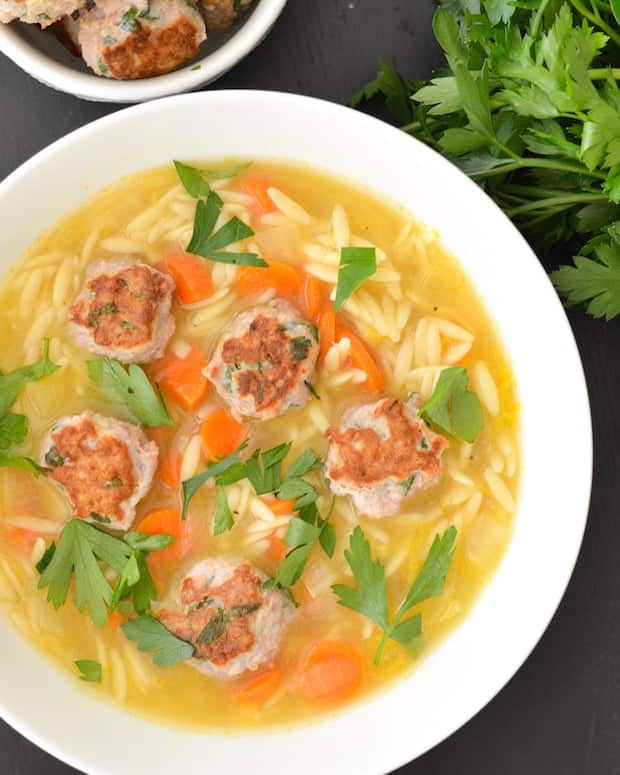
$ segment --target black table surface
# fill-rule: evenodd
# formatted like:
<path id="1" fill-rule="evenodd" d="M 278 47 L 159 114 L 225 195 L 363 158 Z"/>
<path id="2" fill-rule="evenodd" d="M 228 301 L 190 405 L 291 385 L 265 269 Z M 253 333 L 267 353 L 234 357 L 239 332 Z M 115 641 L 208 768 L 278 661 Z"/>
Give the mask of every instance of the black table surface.
<path id="1" fill-rule="evenodd" d="M 595 465 L 592 503 L 585 540 L 568 590 L 544 637 L 518 673 L 488 706 L 450 738 L 401 771 L 418 775 L 452 773 L 504 773 L 595 774 L 620 773 L 620 620 L 619 613 L 620 491 L 618 487 L 619 447 L 616 441 L 620 423 L 620 363 L 613 354 L 620 345 L 620 323 L 595 321 L 578 311 L 569 314 L 585 367 L 592 405 L 595 446 Z M 253 88 L 295 92 L 341 102 L 373 75 L 378 57 L 386 57 L 409 77 L 428 77 L 442 59 L 431 34 L 432 0 L 291 0 L 267 41 L 211 88 Z M 41 86 L 0 54 L 0 180 L 42 147 L 72 130 L 121 106 L 87 103 Z M 0 721 L 0 774 L 5 775 L 67 775 L 76 771 L 41 751 Z M 412 699 L 410 714 L 412 726 L 425 710 Z M 545 568 L 523 568 L 524 573 L 536 572 L 545 584 Z M 37 195 L 47 195 L 44 181 Z"/>

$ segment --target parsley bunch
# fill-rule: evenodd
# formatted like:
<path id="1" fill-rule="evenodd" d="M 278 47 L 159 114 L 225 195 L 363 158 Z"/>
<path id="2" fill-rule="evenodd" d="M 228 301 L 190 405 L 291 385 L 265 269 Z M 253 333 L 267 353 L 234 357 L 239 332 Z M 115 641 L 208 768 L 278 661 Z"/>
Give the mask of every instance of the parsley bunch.
<path id="1" fill-rule="evenodd" d="M 555 253 L 579 253 L 572 266 L 562 266 L 551 278 L 570 304 L 586 304 L 589 314 L 610 319 L 620 314 L 620 0 L 441 0 L 432 28 L 447 60 L 447 68 L 429 82 L 408 82 L 383 61 L 376 78 L 351 99 L 352 106 L 381 93 L 390 112 L 406 131 L 445 155 L 488 192 L 542 254 L 553 245 Z"/>

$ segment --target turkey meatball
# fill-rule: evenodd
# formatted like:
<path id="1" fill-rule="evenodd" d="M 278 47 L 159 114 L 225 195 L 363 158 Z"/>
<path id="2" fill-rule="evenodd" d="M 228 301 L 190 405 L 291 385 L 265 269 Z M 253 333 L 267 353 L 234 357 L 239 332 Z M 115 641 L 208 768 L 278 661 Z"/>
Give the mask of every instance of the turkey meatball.
<path id="1" fill-rule="evenodd" d="M 39 24 L 43 27 L 47 27 L 62 17 L 73 13 L 85 4 L 83 0 L 0 0 L 0 23 L 8 23 L 16 19 L 27 23 Z"/>
<path id="2" fill-rule="evenodd" d="M 209 31 L 227 28 L 232 25 L 241 11 L 251 4 L 252 0 L 218 0 L 202 0 L 202 6 L 207 30 Z"/>
<path id="3" fill-rule="evenodd" d="M 73 517 L 98 525 L 104 524 L 114 529 L 127 530 L 135 519 L 135 506 L 148 492 L 157 466 L 158 450 L 155 442 L 149 441 L 141 429 L 132 424 L 86 411 L 82 415 L 61 417 L 43 439 L 40 455 L 40 463 L 49 470 L 49 476 L 62 490 L 71 504 Z"/>
<path id="4" fill-rule="evenodd" d="M 266 420 L 282 414 L 291 408 L 305 405 L 311 395 L 310 387 L 314 376 L 319 347 L 317 329 L 302 317 L 298 311 L 286 301 L 276 300 L 257 306 L 234 317 L 223 334 L 212 358 L 204 372 L 236 416 L 253 417 Z"/>
<path id="5" fill-rule="evenodd" d="M 176 636 L 195 646 L 195 657 L 190 660 L 190 665 L 215 678 L 231 678 L 249 670 L 254 671 L 273 662 L 278 652 L 283 635 L 294 611 L 287 594 L 276 588 L 264 589 L 263 584 L 268 577 L 250 563 L 226 558 L 211 558 L 196 563 L 171 592 L 169 604 L 161 602 L 156 615 L 160 622 Z"/>
<path id="6" fill-rule="evenodd" d="M 171 277 L 145 264 L 135 263 L 128 259 L 97 262 L 89 268 L 85 285 L 69 311 L 71 332 L 77 343 L 96 354 L 107 356 L 126 363 L 143 363 L 162 356 L 166 346 L 175 329 L 174 319 L 170 313 L 174 283 Z"/>
<path id="7" fill-rule="evenodd" d="M 431 431 L 417 415 L 417 403 L 415 398 L 406 404 L 395 398 L 388 397 L 373 403 L 351 408 L 344 412 L 339 426 L 330 428 L 325 432 L 330 443 L 324 468 L 333 494 L 351 496 L 354 506 L 359 513 L 372 517 L 392 516 L 399 511 L 404 497 L 416 489 L 428 487 L 436 482 L 441 472 L 441 456 L 448 444 L 447 440 Z"/>
<path id="8" fill-rule="evenodd" d="M 99 3 L 91 10 L 81 14 L 78 23 L 77 37 L 84 60 L 98 75 L 119 79 L 139 79 L 167 73 L 191 59 L 197 54 L 199 46 L 206 38 L 204 22 L 193 0 L 109 0 L 105 3 Z"/>

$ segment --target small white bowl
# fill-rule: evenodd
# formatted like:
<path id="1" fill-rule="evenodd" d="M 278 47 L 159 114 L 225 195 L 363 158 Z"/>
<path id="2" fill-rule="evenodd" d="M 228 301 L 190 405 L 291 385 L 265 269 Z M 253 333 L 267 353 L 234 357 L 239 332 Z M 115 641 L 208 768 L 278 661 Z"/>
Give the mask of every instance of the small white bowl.
<path id="1" fill-rule="evenodd" d="M 395 769 L 445 738 L 480 710 L 514 674 L 543 634 L 566 588 L 582 539 L 589 501 L 592 467 L 591 425 L 587 393 L 579 356 L 565 313 L 543 269 L 522 236 L 480 188 L 427 146 L 368 116 L 326 102 L 286 94 L 240 91 L 215 91 L 152 102 L 110 115 L 65 137 L 34 157 L 0 185 L 0 276 L 35 237 L 99 189 L 132 172 L 182 159 L 279 157 L 315 165 L 391 199 L 437 230 L 448 248 L 458 257 L 498 326 L 514 368 L 522 412 L 523 471 L 514 534 L 500 566 L 463 623 L 426 657 L 413 674 L 333 716 L 288 730 L 263 730 L 259 733 L 202 734 L 155 726 L 95 697 L 27 644 L 0 615 L 0 716 L 41 747 L 91 775 L 167 775 L 182 771 L 264 775 L 335 773 L 339 775 L 375 775 Z"/>
<path id="2" fill-rule="evenodd" d="M 172 73 L 151 78 L 129 81 L 114 80 L 95 75 L 81 59 L 68 52 L 51 30 L 42 31 L 38 26 L 15 22 L 9 25 L 0 24 L 0 51 L 37 80 L 53 88 L 87 100 L 101 102 L 132 103 L 151 100 L 196 89 L 219 78 L 246 56 L 265 38 L 281 13 L 288 0 L 255 0 L 254 4 L 230 28 L 209 33 L 207 41 L 202 44 L 196 58 Z"/>

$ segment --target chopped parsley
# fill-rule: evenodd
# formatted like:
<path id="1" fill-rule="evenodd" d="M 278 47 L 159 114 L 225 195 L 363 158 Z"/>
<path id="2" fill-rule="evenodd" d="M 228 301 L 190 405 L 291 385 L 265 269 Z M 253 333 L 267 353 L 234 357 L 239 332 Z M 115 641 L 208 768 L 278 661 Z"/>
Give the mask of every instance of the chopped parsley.
<path id="1" fill-rule="evenodd" d="M 87 660 L 78 660 L 74 663 L 80 673 L 80 679 L 87 682 L 100 683 L 102 676 L 102 666 L 99 662 L 91 660 Z"/>
<path id="2" fill-rule="evenodd" d="M 348 298 L 370 277 L 376 272 L 376 249 L 371 247 L 343 247 L 341 251 L 335 302 L 335 312 L 339 311 Z"/>
<path id="3" fill-rule="evenodd" d="M 307 357 L 309 350 L 312 345 L 311 341 L 306 337 L 300 335 L 289 340 L 289 353 L 292 361 L 297 362 L 303 360 Z"/>

